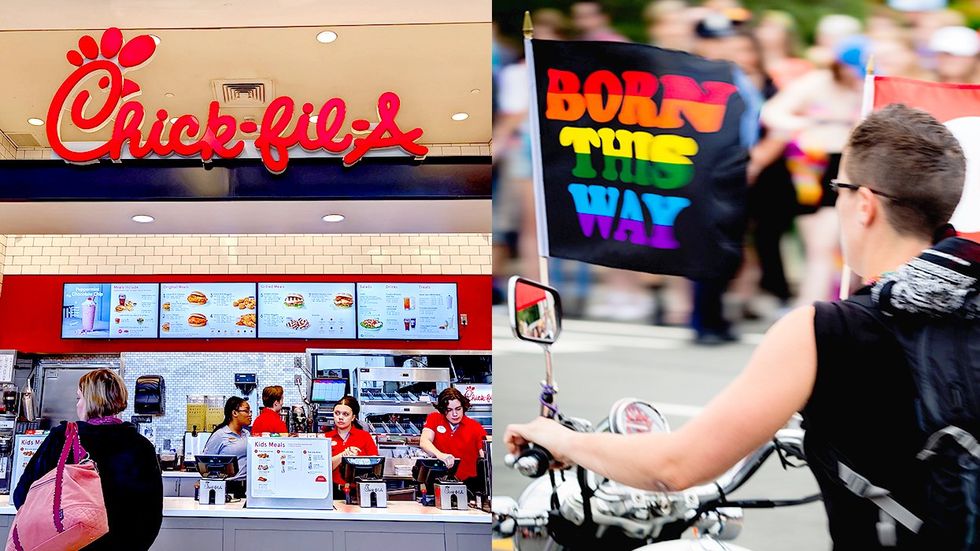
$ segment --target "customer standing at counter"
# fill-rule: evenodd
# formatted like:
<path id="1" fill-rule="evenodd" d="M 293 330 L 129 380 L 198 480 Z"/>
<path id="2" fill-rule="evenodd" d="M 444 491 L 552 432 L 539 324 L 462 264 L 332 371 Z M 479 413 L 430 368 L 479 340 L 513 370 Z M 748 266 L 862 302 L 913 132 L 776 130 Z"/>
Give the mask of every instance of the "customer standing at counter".
<path id="1" fill-rule="evenodd" d="M 218 425 L 206 443 L 202 455 L 234 455 L 238 457 L 239 472 L 229 480 L 228 491 L 238 497 L 245 497 L 245 481 L 247 477 L 247 439 L 250 433 L 245 427 L 249 425 L 251 420 L 251 409 L 248 401 L 244 398 L 233 396 L 227 400 L 224 410 L 224 421 Z"/>
<path id="2" fill-rule="evenodd" d="M 77 394 L 78 433 L 81 443 L 98 467 L 109 528 L 108 534 L 85 547 L 85 551 L 144 551 L 150 548 L 157 536 L 162 522 L 163 492 L 162 477 L 153 445 L 139 433 L 133 424 L 122 421 L 118 416 L 127 406 L 127 391 L 121 378 L 111 370 L 99 369 L 85 374 L 80 379 Z M 66 423 L 53 429 L 29 462 L 13 493 L 13 503 L 18 509 L 23 505 L 31 485 L 57 466 L 66 438 Z"/>
<path id="3" fill-rule="evenodd" d="M 264 433 L 288 433 L 287 427 L 280 417 L 280 412 L 283 406 L 283 400 L 284 390 L 282 386 L 277 385 L 265 387 L 262 393 L 262 400 L 264 407 L 251 426 L 250 433 L 258 436 Z"/>
<path id="4" fill-rule="evenodd" d="M 476 421 L 464 414 L 470 407 L 470 402 L 456 387 L 450 387 L 441 392 L 438 397 L 436 407 L 437 411 L 429 414 L 425 422 L 420 441 L 420 445 L 424 451 L 443 461 L 450 468 L 458 461 L 456 477 L 467 484 L 471 491 L 477 492 L 482 486 L 477 476 L 477 459 L 483 457 L 483 443 L 487 435 L 485 429 Z"/>
<path id="5" fill-rule="evenodd" d="M 333 410 L 335 429 L 326 433 L 326 437 L 331 439 L 333 479 L 334 484 L 341 485 L 346 482 L 341 475 L 339 467 L 344 456 L 373 456 L 378 455 L 378 448 L 370 434 L 361 428 L 358 418 L 360 410 L 359 404 L 354 396 L 343 396 L 335 405 Z"/>

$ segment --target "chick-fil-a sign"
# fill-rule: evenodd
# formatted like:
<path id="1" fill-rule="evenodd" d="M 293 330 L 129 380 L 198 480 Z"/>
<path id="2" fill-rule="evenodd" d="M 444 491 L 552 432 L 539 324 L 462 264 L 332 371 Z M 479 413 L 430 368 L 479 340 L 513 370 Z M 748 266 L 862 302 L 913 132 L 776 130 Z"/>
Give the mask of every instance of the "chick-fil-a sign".
<path id="1" fill-rule="evenodd" d="M 367 120 L 357 119 L 349 125 L 354 132 L 367 134 L 361 138 L 342 130 L 346 117 L 346 103 L 340 98 L 329 99 L 319 108 L 313 130 L 314 137 L 310 138 L 310 119 L 316 109 L 312 103 L 302 103 L 292 131 L 286 132 L 298 111 L 294 99 L 284 96 L 274 99 L 265 111 L 259 128 L 254 121 L 238 122 L 233 116 L 219 113 L 219 102 L 211 101 L 207 120 L 203 125 L 194 115 L 181 115 L 166 129 L 172 115 L 160 108 L 153 117 L 147 117 L 144 106 L 134 99 L 141 94 L 140 86 L 126 75 L 148 63 L 156 50 L 156 44 L 150 35 L 141 35 L 125 42 L 119 28 L 108 28 L 98 42 L 90 35 L 81 36 L 77 49 L 67 52 L 67 60 L 76 67 L 55 93 L 47 114 L 47 137 L 54 152 L 68 162 L 85 164 L 107 157 L 119 161 L 127 144 L 132 157 L 180 155 L 209 161 L 215 157 L 234 158 L 242 153 L 245 143 L 234 138 L 239 128 L 246 133 L 260 132 L 254 143 L 267 167 L 273 174 L 285 171 L 289 158 L 288 150 L 297 144 L 310 151 L 324 150 L 336 154 L 344 153 L 343 162 L 350 167 L 371 150 L 398 146 L 410 154 L 421 157 L 427 154 L 428 148 L 416 142 L 423 132 L 419 127 L 403 133 L 395 121 L 400 105 L 400 98 L 394 92 L 384 92 L 378 99 L 379 122 L 373 127 Z M 87 132 L 96 132 L 111 123 L 113 127 L 110 140 L 86 150 L 71 149 L 61 140 L 61 129 L 66 113 L 75 127 Z M 83 85 L 97 76 L 99 88 L 107 91 L 102 107 L 91 106 L 93 98 Z M 148 119 L 153 121 L 145 136 L 141 127 Z"/>

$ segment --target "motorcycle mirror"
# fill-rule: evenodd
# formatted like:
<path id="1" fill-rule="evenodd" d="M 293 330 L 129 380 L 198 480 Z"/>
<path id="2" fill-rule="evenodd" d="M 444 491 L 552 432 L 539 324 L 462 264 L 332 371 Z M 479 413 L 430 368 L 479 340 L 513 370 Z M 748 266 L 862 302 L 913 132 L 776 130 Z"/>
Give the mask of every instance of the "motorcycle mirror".
<path id="1" fill-rule="evenodd" d="M 522 340 L 548 345 L 555 343 L 561 330 L 562 313 L 559 292 L 555 289 L 544 285 L 538 282 L 514 275 L 509 281 L 508 298 L 510 325 L 516 337 Z"/>

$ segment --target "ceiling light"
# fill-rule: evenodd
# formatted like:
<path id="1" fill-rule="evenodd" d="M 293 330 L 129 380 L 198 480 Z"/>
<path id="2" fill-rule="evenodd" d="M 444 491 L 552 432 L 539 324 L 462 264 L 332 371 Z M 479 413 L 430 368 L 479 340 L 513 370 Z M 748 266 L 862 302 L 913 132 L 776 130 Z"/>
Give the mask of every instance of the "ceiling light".
<path id="1" fill-rule="evenodd" d="M 131 218 L 134 222 L 141 223 L 151 223 L 155 221 L 154 217 L 147 215 L 135 215 Z"/>
<path id="2" fill-rule="evenodd" d="M 167 92 L 164 94 L 166 98 L 172 98 L 176 96 L 174 94 L 170 92 Z"/>
<path id="3" fill-rule="evenodd" d="M 474 94 L 479 94 L 481 90 L 477 88 L 475 88 L 470 90 L 470 93 L 476 95 Z"/>
<path id="4" fill-rule="evenodd" d="M 313 115 L 309 117 L 309 122 L 312 123 L 317 123 L 318 119 L 318 115 Z"/>
<path id="5" fill-rule="evenodd" d="M 322 31 L 316 35 L 316 40 L 321 43 L 331 43 L 335 41 L 338 37 L 336 33 L 332 31 Z"/>
<path id="6" fill-rule="evenodd" d="M 452 120 L 457 121 L 462 121 L 468 119 L 469 116 L 468 113 L 462 112 L 457 112 L 459 113 L 455 113 L 451 116 Z"/>
<path id="7" fill-rule="evenodd" d="M 148 35 L 152 38 L 156 45 L 158 45 L 161 43 L 161 39 L 156 35 L 152 34 Z"/>
<path id="8" fill-rule="evenodd" d="M 28 118 L 28 123 L 34 126 L 40 126 L 44 124 L 43 120 L 39 118 Z"/>
<path id="9" fill-rule="evenodd" d="M 322 217 L 323 222 L 327 222 L 334 223 L 343 221 L 345 218 L 345 216 L 340 214 L 329 214 Z"/>

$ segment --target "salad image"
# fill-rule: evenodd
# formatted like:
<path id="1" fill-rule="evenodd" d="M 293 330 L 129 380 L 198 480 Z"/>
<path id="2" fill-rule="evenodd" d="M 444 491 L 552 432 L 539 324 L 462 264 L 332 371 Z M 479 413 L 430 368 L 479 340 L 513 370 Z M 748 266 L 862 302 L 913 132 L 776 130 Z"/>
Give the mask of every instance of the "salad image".
<path id="1" fill-rule="evenodd" d="M 381 321 L 375 318 L 368 318 L 360 321 L 360 326 L 366 329 L 373 330 L 379 329 L 384 325 Z"/>

